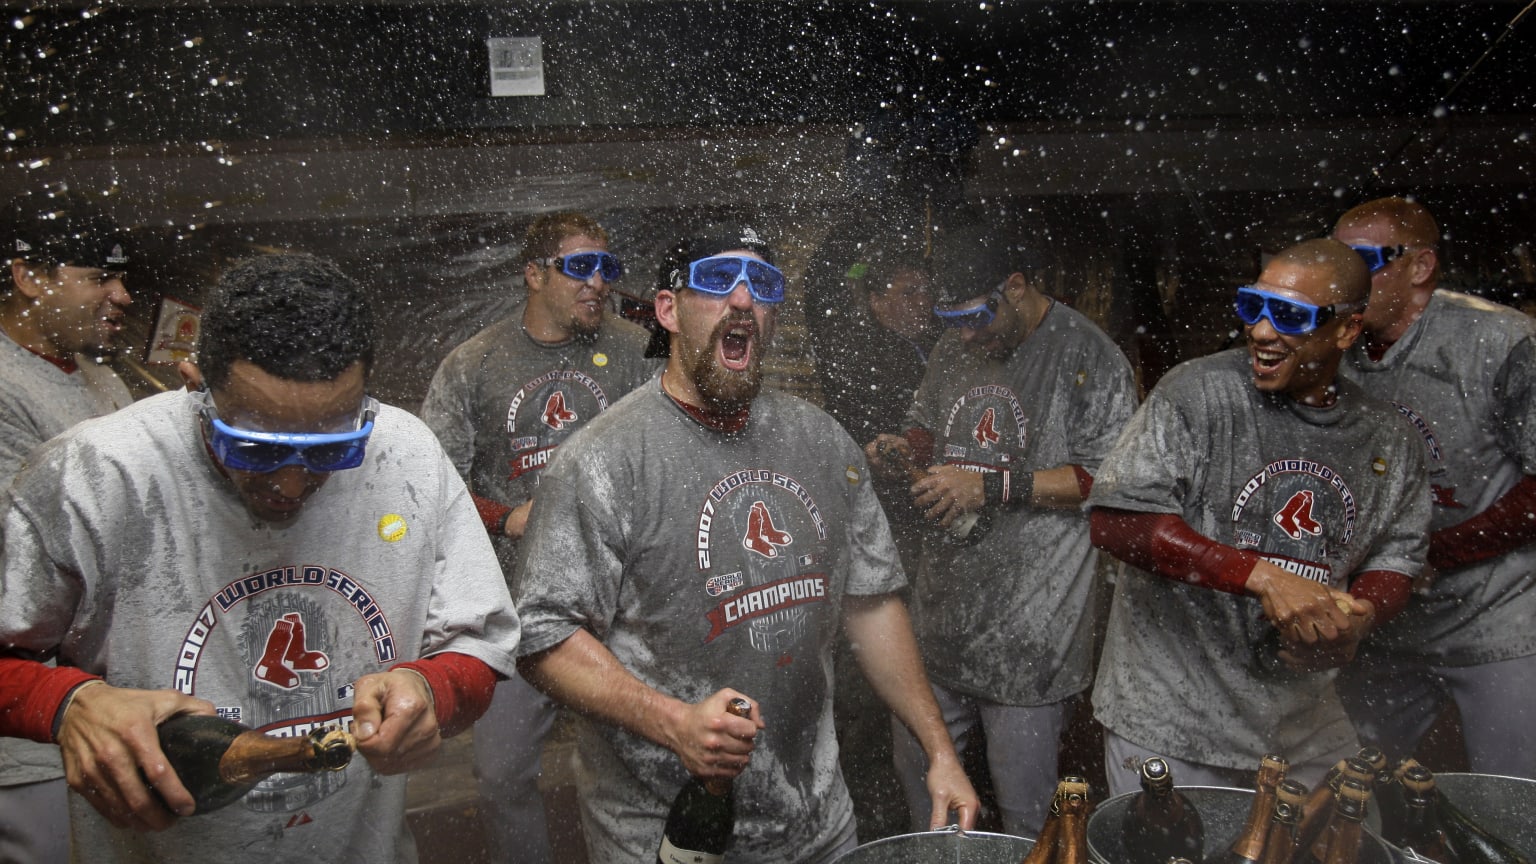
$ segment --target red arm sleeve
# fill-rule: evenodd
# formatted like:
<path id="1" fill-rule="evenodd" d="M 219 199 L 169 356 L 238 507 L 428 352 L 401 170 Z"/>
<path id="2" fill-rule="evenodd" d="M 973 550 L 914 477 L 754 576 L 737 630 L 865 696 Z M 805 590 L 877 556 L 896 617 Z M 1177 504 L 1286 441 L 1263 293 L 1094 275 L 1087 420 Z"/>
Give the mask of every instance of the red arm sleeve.
<path id="1" fill-rule="evenodd" d="M 1436 570 L 1450 570 L 1470 565 L 1502 555 L 1536 539 L 1536 478 L 1528 475 L 1482 512 L 1462 522 L 1431 533 L 1428 561 Z"/>
<path id="2" fill-rule="evenodd" d="M 1094 480 L 1093 476 L 1087 469 L 1080 465 L 1072 464 L 1078 486 L 1081 494 L 1085 501 L 1090 495 Z"/>
<path id="3" fill-rule="evenodd" d="M 71 691 L 80 684 L 100 678 L 73 667 L 52 667 L 40 662 L 0 654 L 0 735 L 24 738 L 43 743 L 53 743 L 53 728 L 56 715 Z"/>
<path id="4" fill-rule="evenodd" d="M 933 464 L 935 438 L 931 431 L 920 427 L 914 427 L 907 430 L 904 434 L 911 448 L 913 465 L 920 468 L 928 467 Z"/>
<path id="5" fill-rule="evenodd" d="M 444 652 L 413 661 L 396 664 L 392 669 L 407 668 L 419 673 L 426 679 L 432 692 L 437 722 L 445 738 L 471 727 L 488 709 L 497 682 L 502 676 L 482 661 L 469 655 L 453 652 Z"/>
<path id="6" fill-rule="evenodd" d="M 1093 545 L 1132 565 L 1175 580 L 1236 594 L 1244 594 L 1248 576 L 1259 558 L 1256 554 L 1218 543 L 1196 532 L 1178 516 L 1171 514 L 1145 513 L 1100 507 L 1093 509 L 1090 516 L 1091 538 Z"/>
<path id="7" fill-rule="evenodd" d="M 1371 601 L 1375 608 L 1375 619 L 1372 627 L 1378 627 L 1401 612 L 1408 602 L 1411 591 L 1411 580 L 1406 574 L 1385 570 L 1366 570 L 1357 574 L 1348 592 L 1353 596 Z"/>
<path id="8" fill-rule="evenodd" d="M 513 508 L 501 503 L 471 493 L 473 502 L 485 528 L 494 537 L 504 534 L 506 518 Z"/>

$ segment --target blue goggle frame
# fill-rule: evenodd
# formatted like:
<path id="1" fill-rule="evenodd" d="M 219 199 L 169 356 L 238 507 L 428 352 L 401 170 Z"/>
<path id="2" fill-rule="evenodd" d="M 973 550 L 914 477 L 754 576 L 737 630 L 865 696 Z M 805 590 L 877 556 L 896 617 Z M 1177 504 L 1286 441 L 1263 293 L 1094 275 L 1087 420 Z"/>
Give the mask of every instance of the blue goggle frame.
<path id="1" fill-rule="evenodd" d="M 996 316 L 997 309 L 1002 297 L 1002 286 L 998 286 L 981 302 L 956 309 L 952 305 L 936 304 L 932 309 L 933 313 L 947 326 L 966 329 L 981 329 L 990 325 Z"/>
<path id="2" fill-rule="evenodd" d="M 1256 325 L 1261 318 L 1268 318 L 1276 332 L 1286 335 L 1305 335 L 1324 325 L 1342 311 L 1348 311 L 1363 304 L 1357 303 L 1342 303 L 1323 306 L 1312 305 L 1250 286 L 1238 287 L 1234 307 L 1237 315 L 1245 325 Z"/>
<path id="3" fill-rule="evenodd" d="M 610 253 L 601 251 L 591 251 L 562 256 L 534 259 L 537 264 L 558 267 L 564 275 L 582 281 L 590 280 L 595 273 L 601 275 L 605 282 L 616 282 L 623 278 L 623 266 L 619 259 Z"/>
<path id="4" fill-rule="evenodd" d="M 786 281 L 783 273 L 772 265 L 760 260 L 743 256 L 720 255 L 700 259 L 689 263 L 687 287 L 713 296 L 728 297 L 740 282 L 745 281 L 754 300 L 765 304 L 777 304 L 785 301 Z"/>
<path id="5" fill-rule="evenodd" d="M 294 464 L 312 472 L 322 473 L 355 468 L 363 463 L 368 439 L 374 428 L 374 420 L 379 410 L 379 403 L 372 397 L 365 397 L 358 418 L 358 429 L 333 433 L 269 432 L 243 429 L 231 426 L 219 418 L 210 393 L 199 391 L 201 398 L 200 414 L 207 423 L 207 444 L 220 463 L 229 469 L 257 473 L 269 473 Z"/>
<path id="6" fill-rule="evenodd" d="M 1385 246 L 1357 245 L 1351 244 L 1351 248 L 1363 258 L 1368 266 L 1370 273 L 1374 274 L 1384 269 L 1394 260 L 1404 255 L 1408 249 L 1407 245 Z"/>

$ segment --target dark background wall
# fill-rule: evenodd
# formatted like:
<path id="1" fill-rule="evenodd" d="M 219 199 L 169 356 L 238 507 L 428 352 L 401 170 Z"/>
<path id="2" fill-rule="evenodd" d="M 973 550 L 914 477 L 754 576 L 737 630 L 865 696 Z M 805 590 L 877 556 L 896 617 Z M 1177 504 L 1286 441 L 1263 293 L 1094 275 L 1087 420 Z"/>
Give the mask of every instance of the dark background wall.
<path id="1" fill-rule="evenodd" d="M 537 212 L 578 206 L 602 217 L 632 267 L 626 290 L 648 295 L 657 251 L 705 216 L 748 212 L 778 235 L 798 284 L 775 373 L 781 384 L 816 396 L 800 321 L 826 312 L 836 287 L 816 283 L 816 257 L 871 212 L 919 212 L 941 222 L 961 207 L 999 215 L 1049 254 L 1053 292 L 1092 313 L 1149 369 L 1217 347 L 1232 333 L 1226 304 L 1232 285 L 1255 274 L 1261 252 L 1325 230 L 1340 211 L 1378 193 L 1415 194 L 1441 217 L 1456 285 L 1505 296 L 1532 281 L 1536 37 L 1520 3 L 895 2 L 171 3 L 6 5 L 0 39 L 0 192 L 64 183 L 96 194 L 137 233 L 150 266 L 136 276 L 136 320 L 146 335 L 161 293 L 194 302 L 228 258 L 271 247 L 305 248 L 331 255 L 375 286 L 396 350 L 375 384 L 382 395 L 413 407 L 438 359 L 459 340 L 506 310 L 519 279 L 509 263 L 522 228 Z M 541 36 L 547 95 L 491 98 L 486 38 Z"/>

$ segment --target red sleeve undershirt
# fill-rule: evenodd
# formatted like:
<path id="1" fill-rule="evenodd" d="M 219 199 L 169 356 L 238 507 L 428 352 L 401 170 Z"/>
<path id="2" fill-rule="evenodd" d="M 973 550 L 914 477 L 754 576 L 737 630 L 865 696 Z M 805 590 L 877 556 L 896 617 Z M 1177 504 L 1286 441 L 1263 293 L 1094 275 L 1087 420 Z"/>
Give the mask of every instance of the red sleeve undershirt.
<path id="1" fill-rule="evenodd" d="M 43 663 L 12 656 L 0 655 L 0 735 L 24 738 L 43 743 L 53 743 L 53 728 L 56 715 L 68 695 L 80 684 L 100 678 L 73 667 L 51 667 Z"/>
<path id="2" fill-rule="evenodd" d="M 505 530 L 505 520 L 513 508 L 509 506 L 475 494 L 471 492 L 471 496 L 483 525 L 492 536 L 501 536 Z"/>
<path id="3" fill-rule="evenodd" d="M 1143 513 L 1110 508 L 1094 508 L 1090 517 L 1092 543 L 1128 563 L 1171 579 L 1236 594 L 1244 594 L 1247 579 L 1259 557 L 1251 551 L 1239 550 L 1200 535 L 1174 514 Z M 1372 601 L 1377 626 L 1399 613 L 1408 601 L 1411 583 L 1406 574 L 1384 570 L 1366 570 L 1356 575 L 1349 591 L 1351 595 Z"/>
<path id="4" fill-rule="evenodd" d="M 1452 570 L 1503 555 L 1536 539 L 1536 477 L 1525 476 L 1484 511 L 1462 522 L 1431 533 L 1428 560 L 1436 570 Z"/>
<path id="5" fill-rule="evenodd" d="M 444 652 L 413 661 L 396 664 L 392 669 L 407 668 L 422 674 L 431 688 L 437 722 L 444 738 L 456 734 L 472 726 L 485 712 L 489 706 L 497 682 L 501 676 L 481 660 L 465 654 L 453 652 Z"/>

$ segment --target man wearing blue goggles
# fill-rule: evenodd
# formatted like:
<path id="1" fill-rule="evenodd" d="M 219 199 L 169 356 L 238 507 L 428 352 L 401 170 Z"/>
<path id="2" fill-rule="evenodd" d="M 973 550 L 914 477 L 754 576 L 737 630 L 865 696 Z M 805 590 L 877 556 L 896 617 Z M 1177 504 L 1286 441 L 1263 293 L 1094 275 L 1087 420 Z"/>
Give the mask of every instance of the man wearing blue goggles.
<path id="1" fill-rule="evenodd" d="M 533 263 L 558 268 L 564 275 L 582 282 L 589 280 L 596 274 L 601 276 L 604 282 L 617 282 L 623 278 L 623 267 L 618 258 L 606 251 L 590 251 L 561 256 L 536 259 Z"/>
<path id="2" fill-rule="evenodd" d="M 1392 246 L 1358 245 L 1351 244 L 1351 248 L 1359 254 L 1365 261 L 1372 275 L 1384 269 L 1393 261 L 1401 257 L 1407 252 L 1409 247 L 1401 244 Z"/>
<path id="3" fill-rule="evenodd" d="M 786 281 L 782 272 L 772 265 L 756 258 L 736 255 L 718 255 L 694 261 L 688 265 L 687 287 L 713 296 L 729 296 L 738 284 L 745 282 L 753 299 L 759 303 L 778 304 L 785 299 Z"/>
<path id="4" fill-rule="evenodd" d="M 365 397 L 355 429 L 332 433 L 310 432 L 272 432 L 243 429 L 229 425 L 219 417 L 211 392 L 198 390 L 192 397 L 200 402 L 199 413 L 206 424 L 206 438 L 209 449 L 223 466 L 232 470 L 266 474 L 290 466 L 299 466 L 311 472 L 322 473 L 355 468 L 362 464 L 368 439 L 372 432 L 380 404 L 371 397 Z"/>
<path id="5" fill-rule="evenodd" d="M 1256 325 L 1262 318 L 1267 318 L 1278 333 L 1285 335 L 1305 335 L 1324 325 L 1342 312 L 1355 310 L 1365 304 L 1359 302 L 1341 303 L 1319 306 L 1263 290 L 1255 286 L 1243 286 L 1238 288 L 1234 307 L 1239 318 L 1246 325 Z"/>

